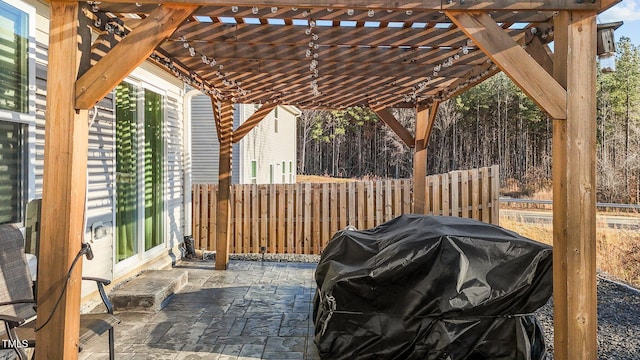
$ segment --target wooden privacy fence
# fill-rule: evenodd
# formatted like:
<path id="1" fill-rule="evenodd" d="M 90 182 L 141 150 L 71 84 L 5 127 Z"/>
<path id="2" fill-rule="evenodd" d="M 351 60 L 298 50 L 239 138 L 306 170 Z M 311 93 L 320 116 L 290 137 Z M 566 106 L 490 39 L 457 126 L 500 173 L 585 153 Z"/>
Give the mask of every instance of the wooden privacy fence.
<path id="1" fill-rule="evenodd" d="M 312 183 L 256 185 L 233 185 L 231 191 L 231 253 L 259 253 L 263 247 L 267 253 L 320 254 L 335 232 L 349 225 L 362 229 L 371 228 L 402 214 L 412 213 L 412 179 L 363 181 L 343 183 Z M 467 217 L 498 224 L 498 193 L 499 187 L 498 166 L 427 176 L 426 203 L 427 213 L 437 215 Z M 193 235 L 196 248 L 215 249 L 217 184 L 193 184 Z"/>

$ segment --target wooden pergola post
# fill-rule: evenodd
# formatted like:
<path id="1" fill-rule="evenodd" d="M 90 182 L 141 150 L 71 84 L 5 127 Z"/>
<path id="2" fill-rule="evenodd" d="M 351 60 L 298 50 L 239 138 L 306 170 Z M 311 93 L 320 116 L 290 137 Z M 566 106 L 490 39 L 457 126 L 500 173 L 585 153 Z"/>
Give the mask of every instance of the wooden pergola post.
<path id="1" fill-rule="evenodd" d="M 415 141 L 413 165 L 413 213 L 422 214 L 426 214 L 426 184 L 427 162 L 427 147 L 430 135 L 436 115 L 438 107 L 437 101 L 429 108 L 416 108 L 416 114 Z"/>
<path id="2" fill-rule="evenodd" d="M 554 75 L 557 81 L 567 89 L 567 101 L 566 120 L 553 120 L 553 187 L 554 283 L 554 358 L 559 360 L 580 359 L 597 359 L 596 242 L 596 188 L 595 184 L 596 138 L 596 13 L 561 11 L 554 21 L 555 34 Z"/>
<path id="3" fill-rule="evenodd" d="M 78 2 L 52 1 L 49 41 L 47 94 L 54 95 L 47 103 L 45 135 L 42 222 L 39 257 L 37 326 L 42 328 L 36 332 L 36 358 L 58 360 L 77 359 L 80 316 L 82 259 L 80 259 L 67 280 L 67 274 L 76 255 L 81 247 L 83 228 L 83 213 L 85 206 L 86 176 L 88 147 L 88 114 L 86 110 L 76 111 L 74 84 L 78 74 L 79 61 L 78 50 Z M 46 326 L 44 321 L 53 313 L 51 319 Z M 61 296 L 61 301 L 56 305 L 56 301 Z M 63 290 L 68 280 L 67 288 Z"/>
<path id="4" fill-rule="evenodd" d="M 229 258 L 229 246 L 231 238 L 231 222 L 230 199 L 232 167 L 233 122 L 233 103 L 229 102 L 224 102 L 220 103 L 212 98 L 213 113 L 218 131 L 218 136 L 220 144 L 219 163 L 218 192 L 216 218 L 216 260 L 215 269 L 219 270 L 223 270 L 227 269 Z"/>

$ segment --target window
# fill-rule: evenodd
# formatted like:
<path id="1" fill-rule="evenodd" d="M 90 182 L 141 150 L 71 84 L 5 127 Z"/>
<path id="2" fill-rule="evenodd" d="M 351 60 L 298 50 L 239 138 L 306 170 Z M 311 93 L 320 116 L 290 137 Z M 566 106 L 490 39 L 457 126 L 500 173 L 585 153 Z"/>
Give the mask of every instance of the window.
<path id="1" fill-rule="evenodd" d="M 281 166 L 282 164 L 282 183 L 286 183 L 286 165 L 285 161 L 282 161 Z"/>
<path id="2" fill-rule="evenodd" d="M 293 162 L 291 161 L 289 161 L 289 181 L 290 183 L 294 183 L 294 179 L 293 166 Z"/>
<path id="3" fill-rule="evenodd" d="M 251 182 L 252 184 L 256 184 L 257 182 L 257 161 L 255 160 L 251 160 Z"/>
<path id="4" fill-rule="evenodd" d="M 9 223 L 17 223 L 22 220 L 23 188 L 23 181 L 22 177 L 24 160 L 22 139 L 23 125 L 18 123 L 4 121 L 0 121 L 0 224 Z"/>
<path id="5" fill-rule="evenodd" d="M 276 106 L 274 110 L 274 132 L 277 133 L 278 133 L 278 106 Z"/>
<path id="6" fill-rule="evenodd" d="M 9 0 L 0 0 L 0 223 L 20 223 L 23 219 L 24 204 L 28 198 L 29 188 L 34 186 L 33 173 L 27 167 L 28 162 L 29 146 L 35 138 L 35 133 L 28 130 L 35 123 L 35 92 L 28 89 L 35 83 L 35 63 L 29 59 L 35 54 L 34 42 L 29 40 L 35 35 L 35 27 L 31 20 L 35 17 L 35 9 L 19 1 Z"/>
<path id="7" fill-rule="evenodd" d="M 25 12 L 18 9 L 1 0 L 0 2 L 0 109 L 20 113 L 28 113 L 29 108 L 29 15 Z"/>
<path id="8" fill-rule="evenodd" d="M 274 164 L 270 164 L 270 178 L 269 183 L 272 184 L 274 183 Z"/>

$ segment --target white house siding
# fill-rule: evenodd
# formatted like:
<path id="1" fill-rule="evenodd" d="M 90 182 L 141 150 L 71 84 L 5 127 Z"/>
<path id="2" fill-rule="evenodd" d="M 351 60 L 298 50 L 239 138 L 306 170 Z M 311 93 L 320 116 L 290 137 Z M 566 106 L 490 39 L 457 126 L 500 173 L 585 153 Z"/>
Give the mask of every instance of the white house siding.
<path id="1" fill-rule="evenodd" d="M 257 160 L 257 176 L 256 180 L 258 184 L 268 184 L 270 180 L 270 164 L 274 164 L 274 183 L 282 183 L 282 161 L 285 161 L 286 170 L 285 183 L 295 182 L 296 162 L 296 123 L 297 109 L 288 107 L 278 107 L 279 122 L 277 134 L 275 130 L 275 111 L 273 111 L 238 143 L 233 145 L 232 175 L 232 183 L 251 183 L 251 160 Z M 203 95 L 193 96 L 191 103 L 191 110 L 192 142 L 191 146 L 192 162 L 192 182 L 195 184 L 218 183 L 219 144 L 213 118 L 210 98 Z M 236 104 L 233 120 L 234 129 L 255 112 L 255 107 L 251 104 Z M 289 170 L 289 162 L 293 168 L 291 177 Z"/>
<path id="2" fill-rule="evenodd" d="M 118 280 L 114 271 L 114 252 L 115 232 L 113 232 L 115 207 L 114 197 L 115 147 L 115 105 L 112 92 L 95 106 L 97 115 L 89 131 L 88 164 L 88 207 L 85 237 L 91 243 L 95 258 L 91 261 L 84 261 L 83 274 L 87 276 L 95 276 Z M 150 64 L 145 63 L 131 74 L 158 88 L 166 100 L 165 115 L 165 167 L 166 201 L 165 205 L 166 247 L 172 249 L 183 239 L 184 221 L 184 208 L 183 123 L 183 88 L 181 83 L 166 73 Z M 28 171 L 32 173 L 33 191 L 28 194 L 29 199 L 42 198 L 42 182 L 43 178 L 47 67 L 49 16 L 49 10 L 46 4 L 36 1 L 29 0 L 23 1 L 36 9 L 36 24 L 36 125 L 28 130 L 35 132 L 34 143 L 30 147 L 30 162 Z M 91 228 L 95 224 L 101 224 L 112 230 L 104 237 L 93 240 Z M 145 263 L 168 264 L 170 260 L 166 251 L 161 251 L 155 258 L 145 259 Z M 83 296 L 95 292 L 95 286 L 83 286 Z M 167 261 L 159 261 L 160 257 L 166 257 Z"/>
<path id="3" fill-rule="evenodd" d="M 184 159 L 182 105 L 183 96 L 177 96 L 169 95 L 167 97 L 165 134 L 167 138 L 166 155 L 167 206 L 168 226 L 168 231 L 167 246 L 170 248 L 177 245 L 183 239 L 184 225 L 184 203 L 183 199 L 185 195 L 184 186 Z"/>
<path id="4" fill-rule="evenodd" d="M 198 95 L 191 98 L 191 121 L 192 131 L 191 136 L 192 142 L 191 146 L 192 166 L 192 183 L 199 184 L 217 183 L 218 179 L 219 147 L 219 143 L 215 126 L 212 109 L 211 100 L 208 96 L 202 95 Z"/>
<path id="5" fill-rule="evenodd" d="M 241 142 L 242 166 L 242 177 L 245 183 L 251 183 L 251 160 L 257 160 L 256 184 L 271 184 L 270 165 L 273 165 L 274 170 L 273 183 L 295 183 L 296 179 L 296 118 L 299 113 L 297 109 L 287 106 L 278 106 L 278 131 L 275 132 L 276 113 L 275 109 L 264 118 L 261 123 L 252 130 Z M 253 106 L 245 106 L 245 116 L 249 117 L 255 111 Z M 285 180 L 282 179 L 282 161 L 285 161 Z M 292 166 L 292 173 L 288 172 L 290 162 Z"/>

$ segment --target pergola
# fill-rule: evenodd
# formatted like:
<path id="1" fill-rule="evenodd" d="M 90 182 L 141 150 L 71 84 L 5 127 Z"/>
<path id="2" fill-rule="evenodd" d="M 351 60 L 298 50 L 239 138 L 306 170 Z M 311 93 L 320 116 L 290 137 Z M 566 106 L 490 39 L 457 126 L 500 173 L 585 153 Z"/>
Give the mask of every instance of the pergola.
<path id="1" fill-rule="evenodd" d="M 314 1 L 278 0 L 262 1 L 176 0 L 172 2 L 117 0 L 85 3 L 51 0 L 45 148 L 42 224 L 41 269 L 38 293 L 38 313 L 49 314 L 82 240 L 86 179 L 89 110 L 140 64 L 148 59 L 211 97 L 220 145 L 219 190 L 217 209 L 218 237 L 216 269 L 225 269 L 228 263 L 229 198 L 232 143 L 239 141 L 277 104 L 295 105 L 301 108 L 338 109 L 353 106 L 369 106 L 414 152 L 414 212 L 423 212 L 426 168 L 426 147 L 439 104 L 502 70 L 553 119 L 553 186 L 555 359 L 596 359 L 595 183 L 596 55 L 596 16 L 620 0 L 456 0 Z M 37 333 L 37 358 L 66 359 L 77 358 L 81 265 L 72 272 L 67 290 L 49 325 Z M 233 103 L 259 103 L 263 106 L 236 130 L 232 125 Z M 396 121 L 389 108 L 416 108 L 417 124 L 413 134 Z M 92 41 L 91 28 L 100 35 Z M 553 52 L 546 45 L 553 40 Z"/>

